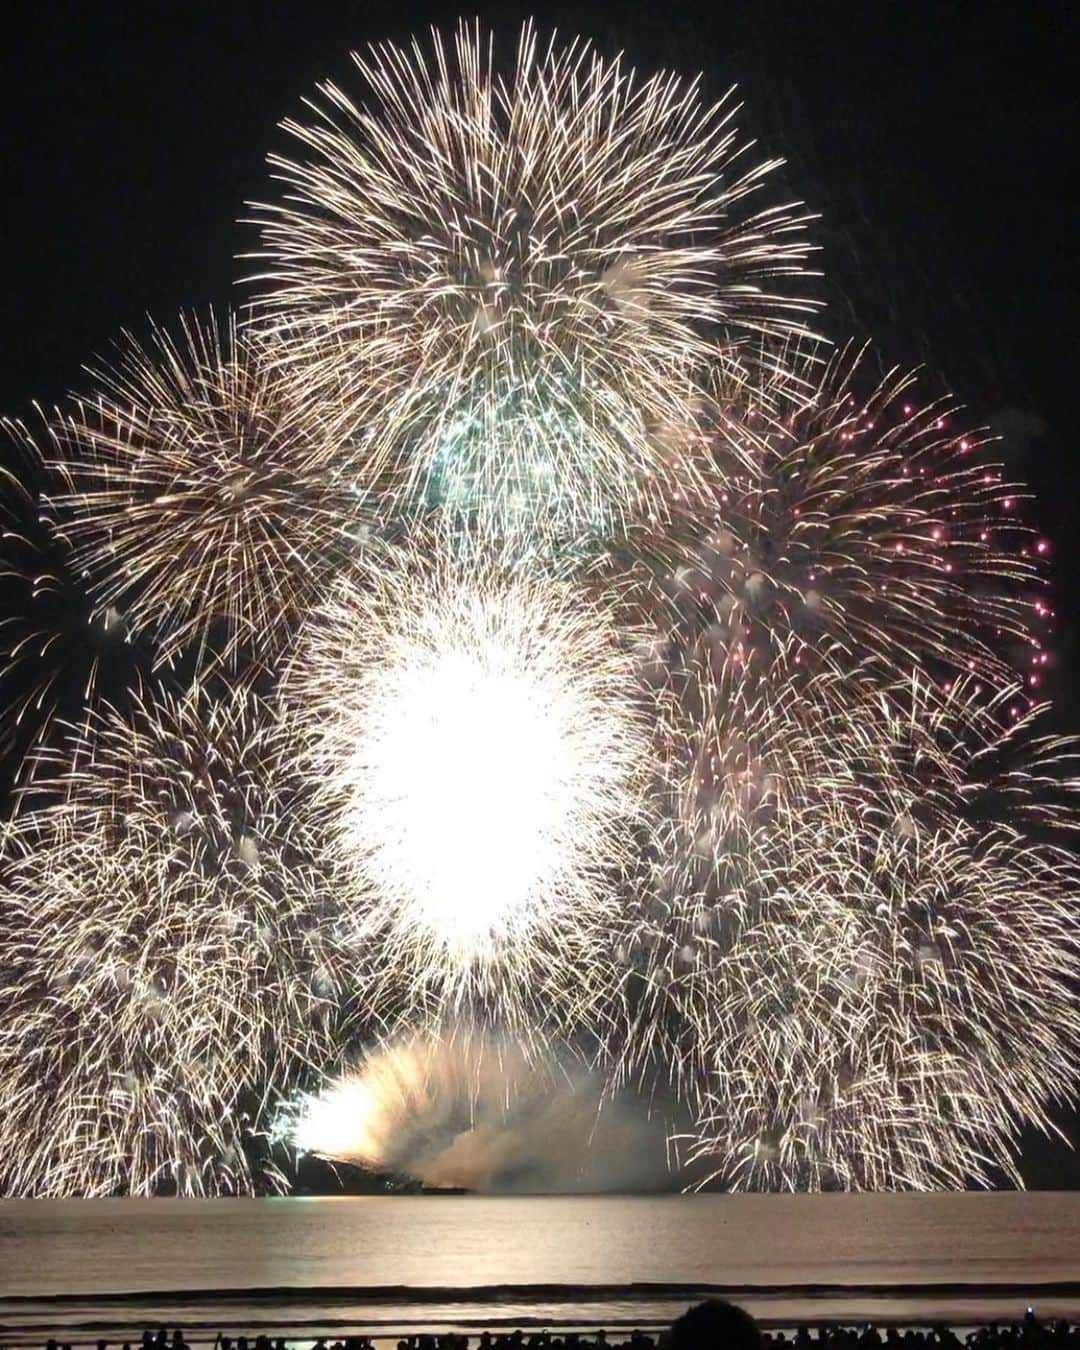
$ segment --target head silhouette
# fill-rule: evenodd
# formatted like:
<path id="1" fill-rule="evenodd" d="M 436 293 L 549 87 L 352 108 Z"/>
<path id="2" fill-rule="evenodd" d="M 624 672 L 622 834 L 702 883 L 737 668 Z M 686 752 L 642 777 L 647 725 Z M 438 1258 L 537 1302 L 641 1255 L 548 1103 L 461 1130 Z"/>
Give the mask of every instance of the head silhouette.
<path id="1" fill-rule="evenodd" d="M 761 1337 L 754 1319 L 744 1310 L 722 1299 L 712 1299 L 688 1309 L 672 1326 L 668 1343 L 670 1350 L 761 1350 Z"/>

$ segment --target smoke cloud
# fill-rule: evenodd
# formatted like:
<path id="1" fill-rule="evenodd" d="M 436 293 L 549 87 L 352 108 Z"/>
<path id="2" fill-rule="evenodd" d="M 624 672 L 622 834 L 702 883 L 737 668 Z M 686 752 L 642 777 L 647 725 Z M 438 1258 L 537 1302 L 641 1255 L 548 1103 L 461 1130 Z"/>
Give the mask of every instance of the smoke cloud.
<path id="1" fill-rule="evenodd" d="M 451 1186 L 492 1193 L 587 1192 L 674 1189 L 679 1185 L 676 1165 L 669 1158 L 670 1119 L 631 1093 L 606 1093 L 596 1077 L 565 1059 L 522 1048 L 499 1038 L 460 1034 L 449 1039 L 411 1037 L 386 1044 L 369 1053 L 357 1067 L 300 1104 L 289 1133 L 296 1147 L 329 1159 L 412 1176 L 431 1186 Z"/>

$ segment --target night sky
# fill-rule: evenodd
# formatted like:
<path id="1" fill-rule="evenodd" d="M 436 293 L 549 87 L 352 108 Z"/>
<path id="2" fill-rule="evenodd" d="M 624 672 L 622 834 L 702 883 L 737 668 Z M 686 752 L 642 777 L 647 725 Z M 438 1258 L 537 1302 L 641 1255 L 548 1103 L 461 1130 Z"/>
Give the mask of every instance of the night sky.
<path id="1" fill-rule="evenodd" d="M 831 3 L 784 0 L 560 5 L 475 5 L 468 8 L 510 38 L 523 17 L 591 36 L 607 51 L 624 49 L 639 68 L 704 69 L 707 90 L 718 96 L 738 82 L 747 106 L 741 122 L 767 153 L 787 156 L 786 185 L 816 212 L 828 336 L 874 335 L 885 364 L 925 365 L 928 396 L 948 385 L 967 403 L 973 425 L 989 423 L 1006 434 L 1006 459 L 1037 492 L 1036 520 L 1053 545 L 1061 624 L 1054 687 L 1062 725 L 1080 729 L 1077 634 L 1068 617 L 1080 603 L 1080 540 L 1076 540 L 1079 474 L 1073 431 L 1080 369 L 1075 212 L 1079 8 L 1069 3 Z M 264 155 L 286 143 L 276 124 L 322 76 L 352 84 L 347 52 L 372 40 L 403 37 L 459 14 L 443 5 L 344 0 L 71 3 L 9 0 L 0 59 L 2 201 L 0 414 L 16 416 L 90 385 L 80 368 L 125 328 L 144 333 L 147 313 L 168 323 L 178 310 L 240 300 L 238 256 L 254 244 L 254 231 L 236 223 L 248 201 L 272 196 Z M 1027 1151 L 1024 1171 L 1030 1185 L 1080 1185 L 1080 1162 L 1057 1147 L 1036 1142 Z"/>
<path id="2" fill-rule="evenodd" d="M 1038 521 L 1055 543 L 1063 614 L 1080 598 L 1080 550 L 1068 545 L 1078 478 L 1073 442 L 1077 353 L 1076 293 L 1080 290 L 1070 208 L 1077 144 L 1078 10 L 1063 4 L 823 3 L 685 4 L 482 6 L 479 14 L 509 36 L 529 13 L 566 31 L 585 31 L 608 50 L 623 48 L 639 66 L 702 69 L 712 94 L 739 83 L 747 105 L 743 123 L 769 153 L 787 156 L 787 186 L 823 216 L 815 229 L 830 307 L 822 324 L 832 338 L 873 334 L 885 362 L 926 366 L 928 394 L 946 384 L 968 403 L 974 424 L 990 421 L 1010 433 L 1005 452 L 1041 498 Z M 254 231 L 237 223 L 247 202 L 270 194 L 264 154 L 287 143 L 275 125 L 322 76 L 350 78 L 347 51 L 371 40 L 405 37 L 458 14 L 445 6 L 321 0 L 81 5 L 17 0 L 9 6 L 0 73 L 5 242 L 0 307 L 7 345 L 0 371 L 0 411 L 11 415 L 88 385 L 80 367 L 125 328 L 240 297 L 236 257 L 252 245 Z M 1065 629 L 1066 674 L 1075 663 L 1075 635 Z"/>

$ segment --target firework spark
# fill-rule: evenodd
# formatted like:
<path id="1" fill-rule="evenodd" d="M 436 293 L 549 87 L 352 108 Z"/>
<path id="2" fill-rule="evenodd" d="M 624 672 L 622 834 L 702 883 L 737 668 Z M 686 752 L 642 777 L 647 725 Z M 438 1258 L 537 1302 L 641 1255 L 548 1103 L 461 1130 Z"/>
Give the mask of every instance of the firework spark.
<path id="1" fill-rule="evenodd" d="M 822 366 L 794 363 L 797 380 L 723 383 L 711 417 L 712 497 L 680 503 L 676 523 L 642 535 L 628 561 L 656 632 L 644 676 L 667 691 L 662 768 L 653 790 L 654 839 L 614 940 L 610 982 L 626 1031 L 612 1037 L 617 1075 L 672 1082 L 700 1113 L 695 1154 L 730 1185 L 775 1188 L 950 1186 L 1011 1176 L 1021 1124 L 1053 1128 L 1049 1111 L 1076 1082 L 1078 1027 L 1069 992 L 1078 965 L 1074 913 L 1080 877 L 1070 843 L 1054 836 L 1077 823 L 1075 745 L 1039 735 L 1035 713 L 1012 732 L 1003 729 L 1018 703 L 1016 652 L 1044 651 L 1036 604 L 1044 579 L 1030 535 L 1016 521 L 1016 492 L 970 437 L 951 432 L 945 409 L 916 407 L 907 381 L 893 374 L 860 399 L 861 361 L 847 353 Z M 1006 1011 L 1041 1004 L 1039 1036 L 1020 1030 Z"/>
<path id="2" fill-rule="evenodd" d="M 56 465 L 69 487 L 54 504 L 65 515 L 78 566 L 88 574 L 98 604 L 122 615 L 129 630 L 156 638 L 162 659 L 173 658 L 185 648 L 231 658 L 240 650 L 267 659 L 294 630 L 296 616 L 317 592 L 320 580 L 370 541 L 371 517 L 353 484 L 334 467 L 338 443 L 331 419 L 311 415 L 296 381 L 275 364 L 265 342 L 238 332 L 233 316 L 222 326 L 212 317 L 206 324 L 184 320 L 179 342 L 157 329 L 147 350 L 128 337 L 115 369 L 100 372 L 101 393 L 57 416 L 50 429 Z"/>
<path id="3" fill-rule="evenodd" d="M 69 759 L 47 782 L 40 773 L 34 798 L 6 829 L 0 897 L 0 1086 L 6 1106 L 0 1128 L 0 1186 L 8 1195 L 150 1193 L 164 1184 L 191 1195 L 260 1185 L 244 1149 L 245 1109 L 254 1114 L 267 1087 L 328 1056 L 345 959 L 334 953 L 302 826 L 292 819 L 272 714 L 249 695 L 240 692 L 222 704 L 198 695 L 137 704 L 130 718 L 106 713 L 94 719 Z"/>
<path id="4" fill-rule="evenodd" d="M 583 42 L 545 45 L 526 27 L 510 74 L 499 74 L 493 44 L 464 25 L 451 45 L 435 36 L 430 53 L 386 45 L 355 61 L 368 92 L 361 105 L 332 83 L 320 86 L 313 123 L 284 123 L 306 151 L 305 160 L 271 159 L 289 194 L 286 203 L 261 209 L 266 288 L 258 297 L 267 315 L 306 322 L 289 355 L 336 402 L 377 384 L 382 403 L 375 424 L 361 427 L 358 474 L 398 472 L 397 506 L 439 505 L 491 524 L 523 523 L 532 535 L 612 527 L 641 499 L 662 507 L 672 481 L 671 448 L 691 437 L 696 373 L 720 344 L 746 331 L 791 331 L 808 306 L 761 285 L 799 272 L 807 250 L 797 206 L 752 204 L 776 161 L 744 164 L 730 100 L 708 107 L 697 85 L 666 74 L 641 82 L 619 61 L 604 61 Z"/>
<path id="5" fill-rule="evenodd" d="M 617 565 L 643 570 L 668 644 L 684 651 L 703 638 L 735 664 L 776 661 L 849 671 L 876 664 L 875 680 L 893 685 L 915 666 L 943 683 L 974 674 L 992 690 L 1016 683 L 1018 668 L 1044 649 L 1046 566 L 1016 508 L 1022 493 L 982 449 L 978 436 L 953 431 L 950 406 L 915 404 L 911 377 L 892 372 L 879 382 L 869 375 L 865 354 L 848 349 L 824 365 L 812 354 L 785 353 L 756 363 L 757 379 L 719 370 L 710 406 L 705 495 L 688 495 L 677 501 L 674 516 L 633 533 L 630 549 L 616 552 Z"/>
<path id="6" fill-rule="evenodd" d="M 342 581 L 313 623 L 286 682 L 286 698 L 301 720 L 317 815 L 326 823 L 332 852 L 351 880 L 358 943 L 379 943 L 385 969 L 460 995 L 472 982 L 497 983 L 502 1001 L 522 1001 L 539 968 L 565 969 L 615 902 L 613 882 L 626 862 L 650 748 L 650 726 L 634 676 L 633 646 L 602 604 L 588 601 L 571 583 L 506 569 L 485 556 L 454 556 L 437 542 L 379 577 Z"/>
<path id="7" fill-rule="evenodd" d="M 28 769 L 38 762 L 33 750 L 49 741 L 56 722 L 82 724 L 88 712 L 96 708 L 104 691 L 115 704 L 147 692 L 152 685 L 153 649 L 149 644 L 134 642 L 121 614 L 113 607 L 96 605 L 88 593 L 61 520 L 46 504 L 53 481 L 27 428 L 22 423 L 0 423 L 6 434 L 11 468 L 0 467 L 0 576 L 5 612 L 0 622 L 0 755 L 12 754 L 12 767 Z"/>
<path id="8" fill-rule="evenodd" d="M 906 689 L 861 691 L 857 671 L 843 677 L 850 700 L 757 671 L 703 666 L 694 671 L 708 716 L 685 712 L 669 736 L 667 837 L 637 899 L 628 905 L 611 988 L 620 988 L 629 1032 L 618 1041 L 623 1075 L 675 1070 L 681 1094 L 700 1103 L 696 1150 L 729 1185 L 776 1189 L 938 1187 L 1019 1177 L 1012 1163 L 1023 1122 L 1052 1131 L 1051 1106 L 1068 1101 L 1077 1075 L 1080 1032 L 1072 991 L 1078 955 L 1074 914 L 1080 874 L 1072 842 L 1033 839 L 1077 818 L 1076 747 L 1048 742 L 1042 748 L 1039 783 L 1013 771 L 998 790 L 979 764 L 1002 754 L 1000 712 L 964 684 L 944 693 L 916 677 Z M 1046 788 L 1053 771 L 1057 802 Z"/>

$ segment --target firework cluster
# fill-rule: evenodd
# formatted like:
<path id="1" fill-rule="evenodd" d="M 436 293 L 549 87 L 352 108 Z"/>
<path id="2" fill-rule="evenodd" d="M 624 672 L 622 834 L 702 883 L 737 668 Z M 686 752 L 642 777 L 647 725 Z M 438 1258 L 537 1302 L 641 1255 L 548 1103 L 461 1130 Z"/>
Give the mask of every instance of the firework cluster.
<path id="1" fill-rule="evenodd" d="M 0 571 L 14 600 L 0 630 L 5 753 L 19 766 L 0 866 L 0 1191 L 27 1194 L 253 1190 L 281 1183 L 250 1146 L 300 1091 L 308 1127 L 369 1090 L 347 1065 L 405 1045 L 411 1074 L 444 1044 L 515 1045 L 534 1075 L 570 1056 L 606 1094 L 668 1094 L 688 1119 L 695 1172 L 744 1188 L 911 1188 L 1013 1179 L 1020 1129 L 1049 1129 L 1079 1070 L 1075 748 L 1045 732 L 1046 544 L 1021 523 L 1022 494 L 946 405 L 921 402 L 912 379 L 811 337 L 803 208 L 780 200 L 734 126 L 735 107 L 672 75 L 643 80 L 579 42 L 547 44 L 527 28 L 508 62 L 475 27 L 452 40 L 356 57 L 359 93 L 321 86 L 304 123 L 288 122 L 297 157 L 272 160 L 282 196 L 259 211 L 253 300 L 241 314 L 126 338 L 86 395 L 11 433 L 0 503 Z M 362 1120 L 331 1153 L 368 1159 Z M 402 1140 L 380 1141 L 380 1159 L 404 1157 Z"/>

